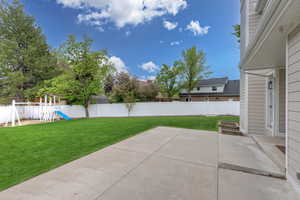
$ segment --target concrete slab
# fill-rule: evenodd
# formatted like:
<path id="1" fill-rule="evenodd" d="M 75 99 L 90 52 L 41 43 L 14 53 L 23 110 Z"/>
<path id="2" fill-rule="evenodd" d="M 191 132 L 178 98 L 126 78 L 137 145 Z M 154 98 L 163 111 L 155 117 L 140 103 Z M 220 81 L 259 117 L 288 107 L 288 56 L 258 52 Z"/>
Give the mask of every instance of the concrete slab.
<path id="1" fill-rule="evenodd" d="M 238 172 L 225 170 L 217 168 L 218 152 L 221 156 L 219 161 L 224 161 L 243 166 L 279 172 L 275 164 L 259 149 L 254 141 L 250 138 L 234 136 L 219 135 L 215 132 L 201 131 L 186 129 L 180 129 L 164 127 L 158 127 L 96 152 L 29 180 L 0 193 L 0 199 L 7 200 L 111 200 L 151 200 L 155 199 L 169 200 L 173 199 L 188 200 L 217 200 L 219 194 L 219 199 L 239 199 L 248 200 L 245 198 L 265 200 L 274 199 L 291 200 L 294 194 L 285 181 L 277 179 L 251 175 Z M 273 191 L 276 195 L 272 196 Z M 279 198 L 275 198 L 277 194 Z"/>
<path id="2" fill-rule="evenodd" d="M 97 199 L 98 200 L 155 200 L 169 200 L 173 199 L 190 200 L 217 200 L 217 172 L 216 168 L 202 166 L 157 156 L 153 156 L 134 171 Z"/>
<path id="3" fill-rule="evenodd" d="M 157 154 L 166 157 L 180 160 L 188 162 L 196 163 L 208 166 L 217 167 L 218 161 L 218 135 L 210 133 L 203 133 L 188 133 L 180 135 L 175 138 L 158 151 Z"/>
<path id="4" fill-rule="evenodd" d="M 284 139 L 276 137 L 274 138 L 267 136 L 262 136 L 256 137 L 257 136 L 253 137 L 257 144 L 266 155 L 279 167 L 282 172 L 284 172 L 286 167 L 286 161 L 285 154 L 281 151 L 279 149 L 276 145 L 279 145 L 286 146 L 281 144 L 285 143 L 285 141 Z"/>
<path id="5" fill-rule="evenodd" d="M 257 142 L 267 144 L 274 145 L 278 145 L 285 146 L 285 138 L 283 137 L 266 136 L 265 136 L 252 136 Z"/>
<path id="6" fill-rule="evenodd" d="M 37 198 L 43 199 L 62 200 L 70 199 L 75 200 L 83 199 L 86 200 L 95 198 L 132 169 L 145 159 L 149 155 L 142 153 L 124 151 L 112 148 L 109 147 L 67 164 L 63 166 L 29 180 L 0 193 L 0 199 L 11 200 L 25 200 Z"/>
<path id="7" fill-rule="evenodd" d="M 246 137 L 236 136 L 224 135 L 220 135 L 219 138 L 219 162 L 223 163 L 227 163 L 233 165 L 264 171 L 277 174 L 284 174 L 276 164 L 263 152 L 259 148 L 252 138 Z"/>
<path id="8" fill-rule="evenodd" d="M 294 191 L 290 185 L 284 180 L 255 175 L 239 172 L 229 170 L 219 169 L 219 200 L 298 200 L 299 198 L 298 194 Z"/>
<path id="9" fill-rule="evenodd" d="M 120 149 L 128 150 L 132 151 L 148 153 L 151 153 L 157 150 L 161 146 L 169 141 L 173 138 L 182 133 L 182 131 L 174 128 L 162 127 L 159 127 L 152 129 L 140 134 L 136 136 L 123 141 L 112 146 L 113 147 Z"/>

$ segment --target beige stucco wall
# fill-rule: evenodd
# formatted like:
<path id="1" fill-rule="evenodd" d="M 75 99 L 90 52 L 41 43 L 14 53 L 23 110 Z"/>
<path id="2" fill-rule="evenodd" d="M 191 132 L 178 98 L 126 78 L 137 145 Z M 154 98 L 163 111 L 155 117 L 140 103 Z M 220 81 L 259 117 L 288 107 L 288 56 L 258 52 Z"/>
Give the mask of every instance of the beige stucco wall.
<path id="1" fill-rule="evenodd" d="M 288 62 L 287 70 L 288 86 L 288 153 L 287 151 L 288 159 L 288 173 L 294 180 L 300 184 L 300 182 L 297 178 L 297 173 L 300 173 L 300 28 L 298 28 L 289 35 L 288 42 L 288 50 L 287 54 Z"/>

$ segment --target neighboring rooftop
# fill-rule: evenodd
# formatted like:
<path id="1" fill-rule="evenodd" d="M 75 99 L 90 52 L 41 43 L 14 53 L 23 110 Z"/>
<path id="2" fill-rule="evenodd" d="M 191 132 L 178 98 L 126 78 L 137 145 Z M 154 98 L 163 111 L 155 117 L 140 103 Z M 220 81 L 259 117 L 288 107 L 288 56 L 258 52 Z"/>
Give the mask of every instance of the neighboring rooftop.
<path id="1" fill-rule="evenodd" d="M 225 77 L 221 78 L 214 78 L 202 80 L 199 81 L 199 85 L 200 87 L 207 86 L 225 85 L 228 80 L 228 77 Z"/>
<path id="2" fill-rule="evenodd" d="M 201 80 L 199 84 L 199 87 L 206 87 L 212 86 L 225 85 L 224 90 L 223 92 L 211 92 L 203 93 L 197 92 L 199 93 L 193 93 L 192 95 L 207 97 L 218 97 L 225 96 L 229 97 L 240 96 L 240 80 L 228 80 L 227 76 L 223 78 L 214 78 L 205 80 Z M 188 94 L 185 93 L 182 93 L 180 94 L 184 96 Z"/>
<path id="3" fill-rule="evenodd" d="M 225 86 L 223 94 L 227 96 L 239 96 L 240 94 L 240 80 L 228 80 L 227 84 Z"/>

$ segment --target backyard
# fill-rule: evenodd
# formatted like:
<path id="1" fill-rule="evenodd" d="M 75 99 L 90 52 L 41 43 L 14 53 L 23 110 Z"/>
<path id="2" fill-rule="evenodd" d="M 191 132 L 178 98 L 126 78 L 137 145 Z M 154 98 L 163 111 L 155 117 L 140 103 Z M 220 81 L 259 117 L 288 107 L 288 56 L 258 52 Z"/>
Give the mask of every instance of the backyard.
<path id="1" fill-rule="evenodd" d="M 221 116 L 215 117 L 194 116 L 196 117 L 149 117 L 127 118 L 105 118 L 83 119 L 42 124 L 11 128 L 1 128 L 0 131 L 0 191 L 9 187 L 57 167 L 88 154 L 120 141 L 149 129 L 159 126 L 164 126 L 216 131 L 218 120 L 233 120 L 238 121 L 238 117 Z"/>

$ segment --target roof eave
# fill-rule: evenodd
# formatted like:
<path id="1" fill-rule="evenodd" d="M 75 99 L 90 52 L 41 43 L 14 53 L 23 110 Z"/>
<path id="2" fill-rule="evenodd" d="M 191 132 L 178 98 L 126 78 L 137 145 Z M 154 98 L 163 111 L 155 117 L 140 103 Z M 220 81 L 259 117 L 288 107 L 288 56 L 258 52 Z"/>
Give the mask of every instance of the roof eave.
<path id="1" fill-rule="evenodd" d="M 281 3 L 283 4 L 284 2 L 281 0 L 276 1 L 268 0 L 274 2 L 272 3 L 267 3 L 269 4 L 265 6 L 265 14 L 262 19 L 257 29 L 256 34 L 252 41 L 246 49 L 244 56 L 241 59 L 240 65 L 239 66 L 241 69 L 245 67 L 249 61 L 251 56 L 255 53 L 256 49 L 259 48 L 259 47 L 264 40 L 264 38 L 268 37 L 271 33 L 271 32 L 266 30 L 270 30 L 273 25 L 273 24 L 269 22 L 273 21 L 277 21 L 276 19 L 281 16 L 277 14 L 277 12 L 281 12 L 281 9 L 277 9 L 279 8 Z M 285 2 L 285 6 L 287 4 L 289 4 Z M 288 6 L 284 7 L 287 8 Z M 290 0 L 289 3 L 291 2 Z"/>

